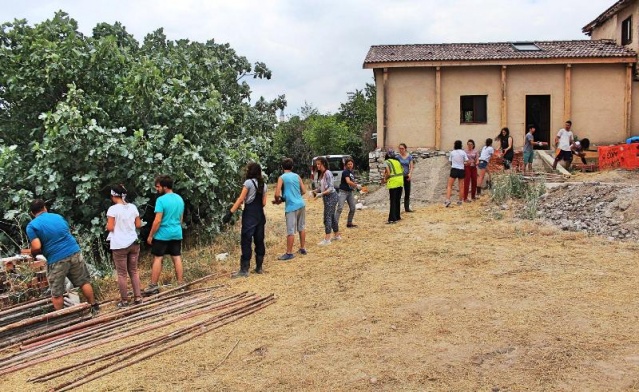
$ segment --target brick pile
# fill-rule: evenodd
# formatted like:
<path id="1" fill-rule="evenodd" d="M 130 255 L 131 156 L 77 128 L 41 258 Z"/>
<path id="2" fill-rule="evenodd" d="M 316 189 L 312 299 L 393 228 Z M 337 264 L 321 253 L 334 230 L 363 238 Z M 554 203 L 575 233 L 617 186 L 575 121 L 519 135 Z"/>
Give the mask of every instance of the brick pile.
<path id="1" fill-rule="evenodd" d="M 46 261 L 39 258 L 34 260 L 28 255 L 20 255 L 1 259 L 0 270 L 0 305 L 5 306 L 11 303 L 10 294 L 13 287 L 13 281 L 19 278 L 23 283 L 25 277 L 32 277 L 26 283 L 26 288 L 40 292 L 48 288 L 48 282 L 46 276 Z"/>

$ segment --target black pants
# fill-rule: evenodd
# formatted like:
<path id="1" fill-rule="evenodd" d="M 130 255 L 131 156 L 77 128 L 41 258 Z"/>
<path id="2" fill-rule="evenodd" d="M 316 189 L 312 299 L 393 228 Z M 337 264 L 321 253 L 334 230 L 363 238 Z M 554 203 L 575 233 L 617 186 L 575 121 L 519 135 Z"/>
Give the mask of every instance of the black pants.
<path id="1" fill-rule="evenodd" d="M 389 189 L 390 203 L 390 208 L 388 220 L 389 222 L 393 222 L 397 221 L 401 219 L 400 215 L 400 211 L 402 191 L 402 187 L 393 188 Z"/>
<path id="2" fill-rule="evenodd" d="M 410 209 L 410 198 L 411 186 L 411 182 L 408 177 L 409 176 L 404 176 L 404 187 L 403 185 L 404 193 L 404 209 L 407 213 Z"/>
<path id="3" fill-rule="evenodd" d="M 253 202 L 246 205 L 242 215 L 241 246 L 240 268 L 242 272 L 249 272 L 250 262 L 252 255 L 252 243 L 254 242 L 255 246 L 256 260 L 256 270 L 261 269 L 266 249 L 264 244 L 265 232 L 265 226 L 266 220 L 261 203 L 262 197 L 258 194 Z"/>

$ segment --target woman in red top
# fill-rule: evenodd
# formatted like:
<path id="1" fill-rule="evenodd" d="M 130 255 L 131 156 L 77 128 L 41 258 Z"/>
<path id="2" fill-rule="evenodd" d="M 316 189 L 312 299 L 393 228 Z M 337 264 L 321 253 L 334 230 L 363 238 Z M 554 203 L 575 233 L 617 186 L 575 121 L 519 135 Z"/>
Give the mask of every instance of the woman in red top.
<path id="1" fill-rule="evenodd" d="M 472 201 L 468 198 L 469 188 L 472 200 L 476 199 L 477 183 L 477 179 L 478 175 L 477 168 L 479 155 L 475 148 L 475 143 L 473 139 L 469 139 L 465 151 L 468 158 L 465 167 L 465 173 L 464 188 L 463 197 L 465 202 L 469 202 Z"/>

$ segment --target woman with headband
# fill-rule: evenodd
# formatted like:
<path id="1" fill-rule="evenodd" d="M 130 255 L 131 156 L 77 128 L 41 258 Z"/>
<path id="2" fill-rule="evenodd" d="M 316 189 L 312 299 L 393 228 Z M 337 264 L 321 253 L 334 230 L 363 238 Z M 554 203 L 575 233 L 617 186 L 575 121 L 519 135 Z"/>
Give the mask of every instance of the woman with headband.
<path id="1" fill-rule="evenodd" d="M 127 191 L 124 186 L 121 184 L 111 186 L 110 197 L 114 204 L 107 210 L 107 229 L 109 233 L 106 241 L 110 241 L 110 246 L 117 273 L 117 278 L 121 299 L 117 306 L 120 309 L 129 305 L 127 291 L 127 275 L 130 277 L 134 296 L 134 304 L 140 304 L 142 299 L 138 267 L 138 262 L 140 247 L 136 230 L 141 227 L 141 222 L 138 210 L 136 206 L 125 201 Z"/>

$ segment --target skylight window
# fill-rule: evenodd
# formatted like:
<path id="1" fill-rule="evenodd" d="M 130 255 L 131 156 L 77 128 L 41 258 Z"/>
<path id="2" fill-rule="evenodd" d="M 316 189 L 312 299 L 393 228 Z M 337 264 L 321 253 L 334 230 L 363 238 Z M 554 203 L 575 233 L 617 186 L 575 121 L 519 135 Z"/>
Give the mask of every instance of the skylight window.
<path id="1" fill-rule="evenodd" d="M 539 51 L 542 49 L 532 42 L 515 42 L 511 44 L 516 50 L 521 51 Z"/>

